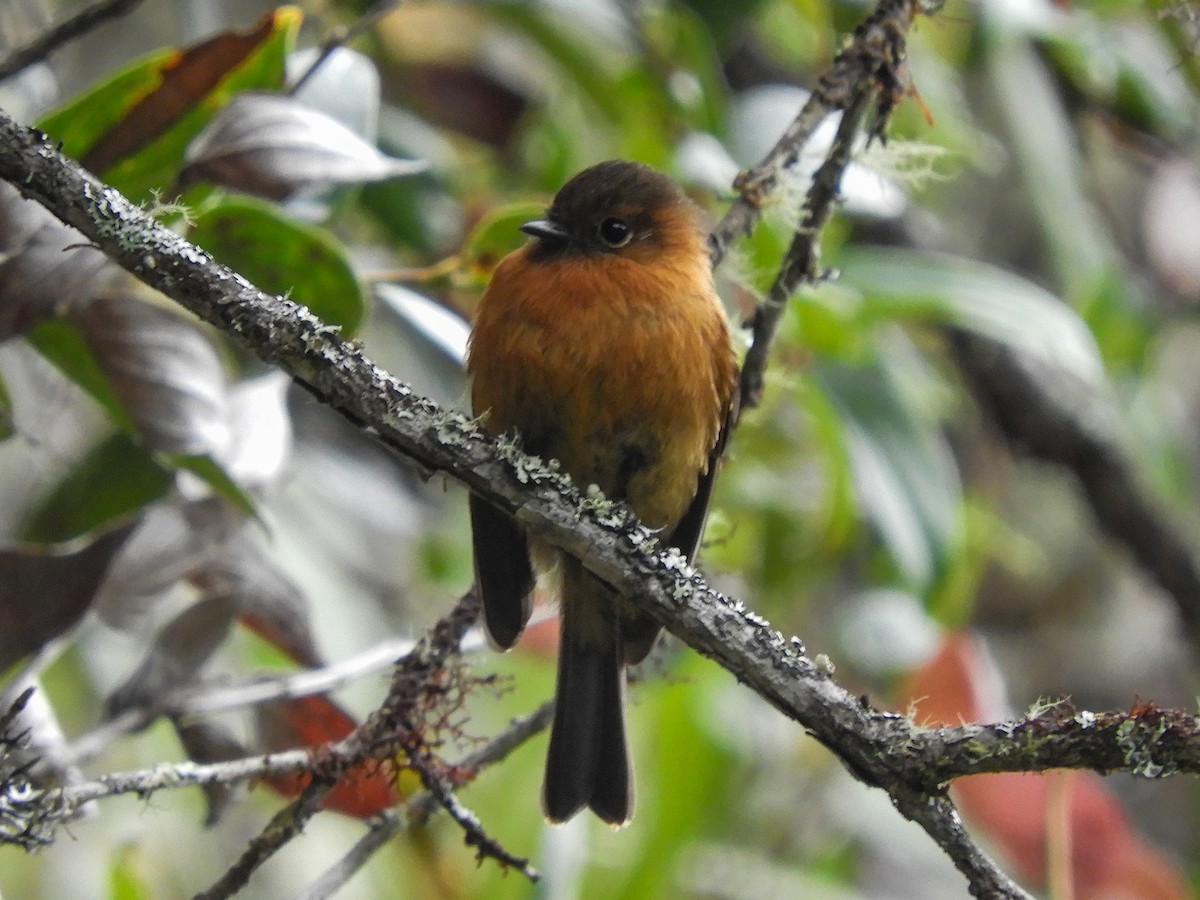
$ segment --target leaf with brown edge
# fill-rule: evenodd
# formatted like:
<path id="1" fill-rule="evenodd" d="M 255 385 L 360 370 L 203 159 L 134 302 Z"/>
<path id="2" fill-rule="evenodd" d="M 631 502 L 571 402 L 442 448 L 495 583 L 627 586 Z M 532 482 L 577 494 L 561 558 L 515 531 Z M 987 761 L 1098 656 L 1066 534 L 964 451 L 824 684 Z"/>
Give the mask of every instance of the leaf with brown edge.
<path id="1" fill-rule="evenodd" d="M 96 142 L 79 162 L 92 172 L 103 173 L 121 160 L 133 155 L 160 136 L 187 112 L 196 106 L 232 71 L 245 61 L 275 30 L 277 12 L 270 12 L 247 32 L 228 31 L 201 43 L 174 53 L 161 67 L 159 85 L 137 101 L 117 124 Z"/>
<path id="2" fill-rule="evenodd" d="M 174 76 L 182 61 L 197 50 L 169 48 L 151 52 L 37 121 L 38 127 L 61 142 L 62 152 L 75 159 L 84 159 L 101 148 L 121 128 L 131 129 L 132 135 L 123 139 L 124 147 L 103 151 L 111 159 L 144 142 L 143 146 L 96 173 L 129 198 L 147 203 L 177 178 L 187 145 L 229 98 L 243 90 L 280 89 L 284 83 L 286 58 L 293 47 L 303 14 L 294 7 L 278 7 L 249 32 L 234 36 L 231 44 L 218 36 L 207 43 L 225 51 L 225 59 L 217 64 L 208 59 L 216 85 L 203 96 L 189 97 L 182 89 L 176 97 L 161 96 L 153 103 L 175 102 L 177 109 L 167 110 L 165 130 L 151 138 L 149 123 L 130 120 L 136 110 L 169 85 L 184 87 Z M 243 51 L 250 46 L 246 37 L 260 34 L 263 38 L 230 68 L 238 43 Z M 92 163 L 107 164 L 103 157 L 92 159 Z M 195 203 L 201 198 L 194 196 L 188 199 Z"/>

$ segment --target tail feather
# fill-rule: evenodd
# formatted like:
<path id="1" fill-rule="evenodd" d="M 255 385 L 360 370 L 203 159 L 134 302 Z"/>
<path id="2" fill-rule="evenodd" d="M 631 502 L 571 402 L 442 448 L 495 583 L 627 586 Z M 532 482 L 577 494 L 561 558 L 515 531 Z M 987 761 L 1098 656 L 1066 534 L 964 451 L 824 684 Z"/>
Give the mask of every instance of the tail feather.
<path id="1" fill-rule="evenodd" d="M 511 518 L 472 493 L 469 498 L 476 578 L 483 609 L 485 629 L 490 642 L 500 650 L 510 649 L 518 640 L 530 616 L 534 578 L 529 558 L 529 551 L 525 535 Z"/>
<path id="2" fill-rule="evenodd" d="M 565 822 L 587 805 L 604 821 L 619 827 L 632 818 L 634 801 L 632 768 L 624 721 L 625 674 L 618 621 L 595 608 L 596 601 L 612 602 L 589 590 L 585 599 L 568 593 L 570 580 L 564 583 L 563 620 L 554 718 L 552 725 L 543 792 L 543 806 L 546 817 L 553 822 Z"/>

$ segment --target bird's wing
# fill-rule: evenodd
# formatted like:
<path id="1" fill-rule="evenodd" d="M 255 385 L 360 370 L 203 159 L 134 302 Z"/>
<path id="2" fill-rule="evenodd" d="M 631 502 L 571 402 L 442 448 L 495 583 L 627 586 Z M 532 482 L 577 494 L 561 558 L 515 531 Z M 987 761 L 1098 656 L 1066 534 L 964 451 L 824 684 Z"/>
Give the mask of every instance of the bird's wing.
<path id="1" fill-rule="evenodd" d="M 703 533 L 718 469 L 740 409 L 740 395 L 735 382 L 725 418 L 709 456 L 707 468 L 700 476 L 696 493 L 688 508 L 671 534 L 667 544 L 680 550 L 690 562 L 694 562 Z"/>
<path id="2" fill-rule="evenodd" d="M 699 477 L 696 494 L 666 543 L 682 552 L 690 562 L 694 562 L 703 534 L 718 469 L 731 433 L 740 411 L 740 395 L 735 382 L 725 419 L 709 456 L 707 468 Z M 640 615 L 628 618 L 621 624 L 625 663 L 632 665 L 642 661 L 652 649 L 660 629 L 658 623 L 648 616 Z"/>

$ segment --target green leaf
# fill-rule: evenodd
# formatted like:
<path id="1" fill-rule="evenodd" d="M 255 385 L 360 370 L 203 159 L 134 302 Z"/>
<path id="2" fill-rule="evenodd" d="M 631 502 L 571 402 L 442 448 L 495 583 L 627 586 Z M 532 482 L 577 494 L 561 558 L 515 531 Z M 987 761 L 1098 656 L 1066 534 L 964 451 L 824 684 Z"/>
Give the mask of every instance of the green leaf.
<path id="1" fill-rule="evenodd" d="M 347 336 L 354 335 L 365 318 L 366 304 L 362 289 L 343 247 L 325 230 L 288 219 L 272 204 L 243 197 L 227 197 L 199 215 L 188 238 L 269 293 L 284 294 L 304 305 L 325 322 L 341 326 Z"/>
<path id="2" fill-rule="evenodd" d="M 430 198 L 439 196 L 427 177 L 410 179 L 396 179 L 364 185 L 356 190 L 356 195 L 365 211 L 386 230 L 386 235 L 396 244 L 426 256 L 434 254 L 437 242 L 431 232 L 428 211 Z"/>
<path id="3" fill-rule="evenodd" d="M 488 273 L 508 253 L 525 243 L 527 239 L 519 229 L 525 223 L 545 217 L 546 205 L 532 202 L 520 202 L 496 207 L 479 220 L 468 237 L 463 252 L 464 262 L 469 272 Z"/>
<path id="4" fill-rule="evenodd" d="M 857 289 L 862 294 L 863 312 L 869 318 L 909 318 L 952 323 L 1056 363 L 1092 385 L 1104 379 L 1104 369 L 1094 337 L 1082 319 L 1062 300 L 1031 281 L 992 265 L 953 256 L 873 247 L 844 249 L 836 262 L 841 272 L 840 284 Z"/>
<path id="5" fill-rule="evenodd" d="M 165 495 L 174 483 L 171 473 L 157 462 L 154 457 L 126 434 L 116 433 L 96 446 L 74 469 L 65 476 L 25 523 L 22 530 L 23 539 L 36 543 L 58 543 L 92 532 L 111 522 L 123 518 Z"/>
<path id="6" fill-rule="evenodd" d="M 238 485 L 220 464 L 207 455 L 192 455 L 165 453 L 156 456 L 173 470 L 186 470 L 197 476 L 216 492 L 248 516 L 259 518 L 257 508 L 252 497 Z"/>
<path id="7" fill-rule="evenodd" d="M 923 593 L 931 589 L 950 557 L 962 547 L 961 486 L 953 457 L 939 428 L 926 385 L 912 383 L 926 375 L 918 355 L 899 341 L 885 347 L 877 361 L 857 366 L 824 363 L 813 373 L 840 411 L 861 509 L 873 522 L 907 584 Z"/>
<path id="8" fill-rule="evenodd" d="M 138 439 L 138 426 L 76 326 L 59 318 L 42 321 L 26 335 L 30 343 L 53 364 L 101 404 L 119 430 L 119 434 L 100 445 L 90 458 L 58 487 L 45 507 L 34 515 L 28 527 L 35 529 L 27 538 L 31 540 L 65 540 L 136 509 L 163 495 L 172 483 L 171 472 L 180 469 L 190 471 L 243 512 L 258 517 L 254 502 L 213 458 L 201 454 L 151 453 Z"/>
<path id="9" fill-rule="evenodd" d="M 5 382 L 0 372 L 0 441 L 6 440 L 13 436 L 15 431 L 12 402 Z"/>

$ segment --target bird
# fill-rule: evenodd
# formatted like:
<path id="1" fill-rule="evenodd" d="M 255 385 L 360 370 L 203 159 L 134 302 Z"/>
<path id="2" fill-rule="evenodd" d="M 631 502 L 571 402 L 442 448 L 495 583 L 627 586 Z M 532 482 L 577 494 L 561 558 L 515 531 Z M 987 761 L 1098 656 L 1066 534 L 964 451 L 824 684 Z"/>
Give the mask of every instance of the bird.
<path id="1" fill-rule="evenodd" d="M 579 488 L 598 487 L 609 500 L 624 501 L 646 526 L 659 530 L 660 540 L 692 560 L 697 553 L 718 468 L 737 409 L 737 366 L 728 318 L 715 287 L 703 213 L 672 178 L 644 164 L 613 159 L 584 169 L 561 186 L 544 216 L 519 227 L 530 239 L 499 262 L 477 307 L 467 352 L 471 407 L 488 435 L 516 434 L 525 453 L 557 460 Z M 504 651 L 516 644 L 530 616 L 534 583 L 559 599 L 561 624 L 555 700 L 542 794 L 542 810 L 549 822 L 563 823 L 587 806 L 612 827 L 628 825 L 634 810 L 634 775 L 625 724 L 626 668 L 648 656 L 661 627 L 570 555 L 528 535 L 514 519 L 472 493 L 469 506 L 475 574 L 488 640 Z"/>

